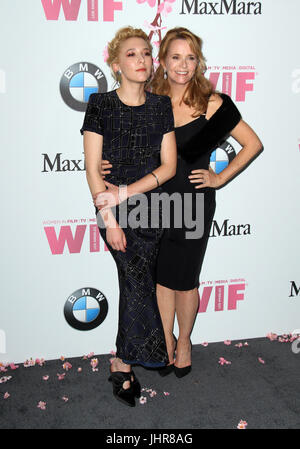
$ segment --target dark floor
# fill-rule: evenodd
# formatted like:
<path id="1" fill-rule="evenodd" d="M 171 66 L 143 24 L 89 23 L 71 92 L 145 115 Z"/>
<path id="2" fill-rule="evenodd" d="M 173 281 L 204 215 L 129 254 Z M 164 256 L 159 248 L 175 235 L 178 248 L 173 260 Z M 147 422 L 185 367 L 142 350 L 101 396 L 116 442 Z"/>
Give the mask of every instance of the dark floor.
<path id="1" fill-rule="evenodd" d="M 193 369 L 189 375 L 181 379 L 176 378 L 174 373 L 162 379 L 157 372 L 139 367 L 133 368 L 144 389 L 142 395 L 147 399 L 143 405 L 138 400 L 135 408 L 130 408 L 116 401 L 112 394 L 111 384 L 107 381 L 110 355 L 93 356 L 99 360 L 98 371 L 93 372 L 90 364 L 92 359 L 75 358 L 66 360 L 73 365 L 68 371 L 63 369 L 61 360 L 46 361 L 43 366 L 37 365 L 25 368 L 22 363 L 15 371 L 8 367 L 6 372 L 0 372 L 0 428 L 5 429 L 178 429 L 236 429 L 241 419 L 247 422 L 246 429 L 300 429 L 300 355 L 293 352 L 291 342 L 270 341 L 267 337 L 247 340 L 248 345 L 237 347 L 238 340 L 226 345 L 222 342 L 193 346 Z M 221 356 L 232 363 L 220 365 L 219 360 Z M 40 401 L 46 402 L 46 410 L 36 407 Z M 65 373 L 64 379 L 58 380 L 57 374 Z M 4 376 L 13 376 L 4 383 Z M 3 399 L 6 392 L 10 395 L 7 399 Z M 48 374 L 49 380 L 42 380 Z M 65 402 L 62 397 L 69 398 Z M 264 362 L 259 361 L 259 356 Z M 82 371 L 78 372 L 80 366 Z"/>

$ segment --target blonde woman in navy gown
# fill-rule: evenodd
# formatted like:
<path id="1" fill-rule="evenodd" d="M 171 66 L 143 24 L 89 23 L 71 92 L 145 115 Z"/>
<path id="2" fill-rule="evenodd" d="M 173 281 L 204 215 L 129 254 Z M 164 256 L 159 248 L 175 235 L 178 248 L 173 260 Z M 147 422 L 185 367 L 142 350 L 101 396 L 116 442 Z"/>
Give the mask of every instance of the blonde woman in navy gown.
<path id="1" fill-rule="evenodd" d="M 163 232 L 162 228 L 140 227 L 131 227 L 130 222 L 123 228 L 118 223 L 121 211 L 120 203 L 137 194 L 147 192 L 149 219 L 151 215 L 150 193 L 162 191 L 160 185 L 175 175 L 177 158 L 172 108 L 169 97 L 154 94 L 145 91 L 145 83 L 150 78 L 152 70 L 152 48 L 147 36 L 142 30 L 127 27 L 118 31 L 108 46 L 108 62 L 116 79 L 120 82 L 120 87 L 110 92 L 91 95 L 81 131 L 84 135 L 84 143 L 87 179 L 94 202 L 99 208 L 103 225 L 98 228 L 117 265 L 120 291 L 119 306 L 119 322 L 116 343 L 116 358 L 112 361 L 110 381 L 113 385 L 113 392 L 116 398 L 127 405 L 135 406 L 135 397 L 140 396 L 140 384 L 131 368 L 134 363 L 147 367 L 163 367 L 169 362 L 162 323 L 157 304 L 155 270 L 160 240 Z M 114 166 L 104 183 L 100 170 L 102 157 L 113 161 Z M 127 204 L 127 215 L 133 208 L 132 204 Z M 113 215 L 113 207 L 117 209 Z"/>
<path id="2" fill-rule="evenodd" d="M 157 298 L 164 329 L 169 358 L 169 365 L 159 370 L 162 376 L 175 372 L 176 377 L 183 377 L 191 371 L 191 334 L 199 306 L 199 277 L 208 242 L 209 234 L 215 210 L 215 190 L 225 184 L 236 175 L 260 152 L 262 145 L 256 134 L 243 119 L 229 96 L 215 92 L 210 82 L 204 76 L 205 68 L 205 60 L 202 53 L 202 40 L 186 28 L 174 28 L 167 32 L 160 45 L 159 56 L 160 65 L 156 72 L 152 84 L 152 92 L 167 95 L 171 98 L 175 123 L 175 131 L 178 155 L 176 176 L 162 186 L 170 195 L 176 192 L 193 194 L 193 206 L 196 200 L 196 193 L 204 193 L 204 233 L 200 239 L 186 239 L 186 227 L 177 230 L 174 226 L 164 232 L 160 245 L 157 266 Z M 221 173 L 217 174 L 209 168 L 211 152 L 230 135 L 242 146 L 238 154 Z M 178 342 L 173 333 L 175 314 L 179 328 Z M 104 175 L 110 166 L 106 161 L 102 168 Z"/>

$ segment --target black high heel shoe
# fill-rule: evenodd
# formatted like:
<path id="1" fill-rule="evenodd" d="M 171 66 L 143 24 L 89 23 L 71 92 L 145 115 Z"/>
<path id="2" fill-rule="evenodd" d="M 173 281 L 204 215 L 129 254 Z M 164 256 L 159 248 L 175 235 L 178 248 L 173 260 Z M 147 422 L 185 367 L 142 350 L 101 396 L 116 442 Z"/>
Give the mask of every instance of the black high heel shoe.
<path id="1" fill-rule="evenodd" d="M 174 363 L 170 364 L 158 369 L 158 372 L 161 377 L 164 377 L 168 375 L 172 372 L 173 372 L 175 367 L 174 368 Z M 175 357 L 175 353 L 177 346 L 177 339 L 173 333 L 173 337 L 175 341 L 174 353 L 174 357 Z"/>
<path id="2" fill-rule="evenodd" d="M 116 371 L 118 372 L 111 372 L 110 377 L 109 375 L 108 381 L 112 382 L 113 388 L 113 394 L 116 398 L 118 400 L 124 404 L 134 408 L 135 404 L 135 391 L 133 387 L 132 381 L 131 379 L 132 375 L 131 373 Z M 130 382 L 130 387 L 126 389 L 123 388 L 123 384 L 126 380 Z"/>
<path id="3" fill-rule="evenodd" d="M 174 365 L 174 372 L 177 378 L 181 378 L 185 376 L 190 373 L 192 369 L 192 365 L 189 365 L 185 367 L 181 368 L 179 368 Z M 191 347 L 191 353 L 192 351 L 192 344 L 190 341 Z"/>
<path id="4" fill-rule="evenodd" d="M 133 388 L 134 395 L 136 398 L 140 398 L 141 396 L 141 387 L 140 383 L 132 369 L 130 373 L 131 377 L 131 384 Z"/>

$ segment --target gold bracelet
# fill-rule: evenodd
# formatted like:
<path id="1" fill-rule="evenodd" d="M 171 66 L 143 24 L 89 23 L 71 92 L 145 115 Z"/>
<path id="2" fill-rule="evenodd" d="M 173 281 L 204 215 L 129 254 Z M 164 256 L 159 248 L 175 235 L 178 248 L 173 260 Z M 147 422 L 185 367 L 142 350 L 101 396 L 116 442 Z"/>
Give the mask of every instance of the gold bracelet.
<path id="1" fill-rule="evenodd" d="M 159 187 L 160 186 L 157 176 L 156 177 L 155 173 L 151 172 L 152 175 L 156 178 L 157 186 Z"/>

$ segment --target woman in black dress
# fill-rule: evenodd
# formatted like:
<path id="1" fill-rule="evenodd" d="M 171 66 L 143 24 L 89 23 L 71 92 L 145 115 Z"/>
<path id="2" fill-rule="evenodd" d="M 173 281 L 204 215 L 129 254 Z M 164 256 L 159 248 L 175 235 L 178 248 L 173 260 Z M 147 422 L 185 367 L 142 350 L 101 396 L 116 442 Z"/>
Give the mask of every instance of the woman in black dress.
<path id="1" fill-rule="evenodd" d="M 117 349 L 116 358 L 111 362 L 111 378 L 115 397 L 130 406 L 135 406 L 135 397 L 140 396 L 140 385 L 131 368 L 131 364 L 138 364 L 148 367 L 164 367 L 168 360 L 163 328 L 157 304 L 155 277 L 156 260 L 160 241 L 163 232 L 162 228 L 140 227 L 131 227 L 130 219 L 125 227 L 118 223 L 120 219 L 129 218 L 129 214 L 134 208 L 134 204 L 128 204 L 128 198 L 146 192 L 148 200 L 152 192 L 160 192 L 160 185 L 175 175 L 177 158 L 172 108 L 169 97 L 145 92 L 145 82 L 150 78 L 152 67 L 152 48 L 146 34 L 141 30 L 128 27 L 120 30 L 109 44 L 108 49 L 109 56 L 108 63 L 120 84 L 120 88 L 111 92 L 91 95 L 89 101 L 81 133 L 84 133 L 84 144 L 87 180 L 95 203 L 101 210 L 98 214 L 98 222 L 101 235 L 108 247 L 117 265 L 120 291 L 119 308 L 119 323 L 116 344 Z M 105 184 L 99 172 L 102 157 L 111 160 L 114 166 Z M 118 204 L 127 201 L 127 215 L 121 217 L 121 208 Z M 148 201 L 147 209 L 149 220 L 151 216 L 151 202 Z"/>
<path id="2" fill-rule="evenodd" d="M 225 184 L 248 164 L 262 148 L 261 142 L 253 130 L 242 120 L 239 112 L 228 95 L 215 93 L 212 85 L 204 76 L 206 66 L 202 51 L 202 40 L 186 28 L 174 28 L 167 32 L 160 46 L 159 57 L 160 65 L 155 74 L 152 83 L 152 92 L 167 95 L 171 98 L 175 122 L 175 128 L 178 156 L 176 176 L 162 186 L 170 194 L 177 192 L 181 194 L 188 193 L 192 195 L 192 213 L 196 210 L 196 194 L 204 193 L 204 231 L 202 237 L 197 239 L 189 239 L 185 233 L 192 230 L 184 227 L 178 229 L 173 226 L 164 232 L 157 261 L 157 298 L 164 329 L 169 359 L 169 365 L 159 370 L 160 374 L 164 376 L 174 371 L 177 377 L 183 377 L 191 371 L 191 344 L 190 337 L 199 306 L 199 277 L 206 249 L 210 230 L 215 210 L 215 189 Z M 242 149 L 221 173 L 216 174 L 209 167 L 211 153 L 229 134 L 242 145 Z M 176 313 L 179 329 L 178 342 L 173 333 L 175 315 Z M 109 173 L 110 161 L 103 161 L 102 174 Z"/>

